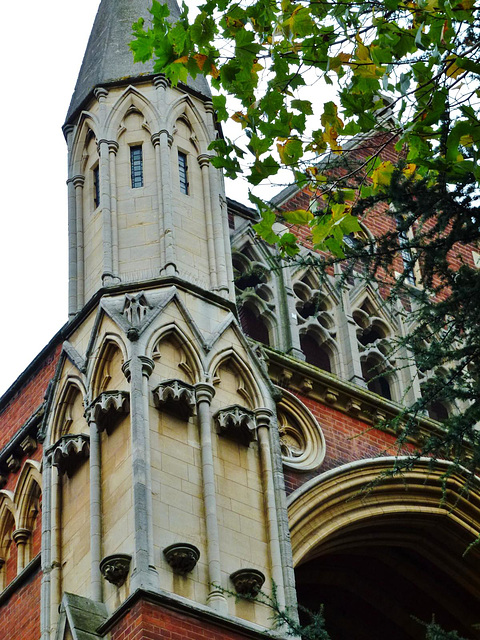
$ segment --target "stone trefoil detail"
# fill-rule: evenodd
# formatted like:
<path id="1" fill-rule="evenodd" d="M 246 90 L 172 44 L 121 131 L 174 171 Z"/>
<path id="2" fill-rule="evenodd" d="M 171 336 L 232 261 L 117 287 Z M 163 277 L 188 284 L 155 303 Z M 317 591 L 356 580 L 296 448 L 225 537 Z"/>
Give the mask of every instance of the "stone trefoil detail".
<path id="1" fill-rule="evenodd" d="M 153 397 L 155 406 L 160 410 L 166 411 L 187 419 L 194 414 L 196 405 L 195 389 L 192 385 L 177 379 L 171 379 L 161 382 L 153 391 Z"/>
<path id="2" fill-rule="evenodd" d="M 240 441 L 247 445 L 251 442 L 256 439 L 256 423 L 254 413 L 250 410 L 238 405 L 233 405 L 224 409 L 218 411 L 214 416 L 217 426 L 218 433 Z"/>
<path id="3" fill-rule="evenodd" d="M 125 391 L 105 391 L 98 396 L 89 406 L 85 412 L 85 416 L 88 422 L 95 421 L 100 429 L 107 428 L 121 416 L 129 413 L 129 393 Z"/>
<path id="4" fill-rule="evenodd" d="M 62 436 L 52 448 L 52 453 L 53 465 L 57 467 L 60 473 L 67 473 L 69 476 L 78 463 L 84 459 L 88 458 L 90 449 L 89 444 L 89 436 L 85 434 L 71 434 Z"/>

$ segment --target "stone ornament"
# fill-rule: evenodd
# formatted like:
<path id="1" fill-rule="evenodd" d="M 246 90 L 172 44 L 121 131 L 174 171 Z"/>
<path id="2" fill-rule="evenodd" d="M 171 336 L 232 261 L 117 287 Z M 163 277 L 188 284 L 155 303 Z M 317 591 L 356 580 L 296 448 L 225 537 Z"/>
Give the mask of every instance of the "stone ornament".
<path id="1" fill-rule="evenodd" d="M 125 294 L 123 312 L 123 314 L 129 323 L 134 326 L 139 326 L 142 322 L 150 308 L 150 306 L 146 299 L 144 292 L 142 291 L 136 294 Z"/>
<path id="2" fill-rule="evenodd" d="M 200 551 L 194 545 L 187 543 L 176 543 L 166 547 L 163 551 L 164 555 L 169 565 L 172 569 L 174 573 L 181 575 L 185 575 L 193 570 L 197 563 L 200 556 Z"/>
<path id="3" fill-rule="evenodd" d="M 52 448 L 52 464 L 57 467 L 60 473 L 67 473 L 69 476 L 77 466 L 79 462 L 89 457 L 90 448 L 89 447 L 89 436 L 85 434 L 71 434 L 62 436 Z"/>
<path id="4" fill-rule="evenodd" d="M 37 447 L 37 443 L 36 439 L 29 435 L 28 434 L 20 444 L 21 449 L 25 455 L 29 455 L 35 451 Z"/>
<path id="5" fill-rule="evenodd" d="M 250 442 L 256 439 L 256 425 L 254 413 L 250 410 L 238 405 L 233 405 L 217 412 L 214 417 L 217 425 L 217 430 L 219 434 L 233 439 L 239 441 L 248 446 Z"/>
<path id="6" fill-rule="evenodd" d="M 230 577 L 238 594 L 245 597 L 251 597 L 255 598 L 259 593 L 265 581 L 265 576 L 261 571 L 251 568 L 244 568 L 236 571 L 230 575 Z"/>
<path id="7" fill-rule="evenodd" d="M 177 379 L 171 379 L 161 382 L 153 391 L 153 395 L 154 403 L 157 409 L 177 415 L 184 419 L 187 419 L 194 414 L 196 406 L 195 390 L 193 386 L 187 383 Z"/>
<path id="8" fill-rule="evenodd" d="M 278 426 L 283 462 L 285 466 L 300 471 L 310 471 L 318 468 L 322 464 L 325 454 L 325 440 L 321 429 L 316 419 L 306 406 L 295 396 L 287 391 L 283 391 L 283 397 L 277 405 Z"/>
<path id="9" fill-rule="evenodd" d="M 99 427 L 101 429 L 110 427 L 116 420 L 123 415 L 128 414 L 129 410 L 129 393 L 125 391 L 106 391 L 102 393 L 90 404 L 85 413 L 86 418 L 88 422 L 95 421 Z"/>
<path id="10" fill-rule="evenodd" d="M 131 560 L 131 556 L 127 554 L 114 554 L 104 558 L 100 564 L 100 572 L 105 579 L 116 587 L 121 587 L 125 582 L 129 572 Z"/>

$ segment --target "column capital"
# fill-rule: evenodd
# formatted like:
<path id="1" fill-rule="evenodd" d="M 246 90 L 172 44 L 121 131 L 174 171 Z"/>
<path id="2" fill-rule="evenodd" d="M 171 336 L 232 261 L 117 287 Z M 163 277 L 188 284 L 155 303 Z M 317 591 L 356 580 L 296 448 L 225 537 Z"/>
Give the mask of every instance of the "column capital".
<path id="1" fill-rule="evenodd" d="M 14 530 L 12 534 L 12 537 L 17 546 L 23 544 L 25 544 L 31 535 L 31 531 L 29 529 L 25 528 L 19 528 L 15 530 Z"/>
<path id="2" fill-rule="evenodd" d="M 153 83 L 156 89 L 165 89 L 169 87 L 171 83 L 167 79 L 164 75 L 158 75 L 153 78 Z"/>
<path id="3" fill-rule="evenodd" d="M 208 166 L 210 163 L 210 156 L 207 154 L 201 154 L 196 157 L 201 168 Z"/>
<path id="4" fill-rule="evenodd" d="M 273 416 L 274 416 L 273 411 L 265 407 L 261 407 L 254 411 L 256 420 L 257 428 L 264 427 L 270 428 Z"/>
<path id="5" fill-rule="evenodd" d="M 76 175 L 72 177 L 74 178 L 69 179 L 73 182 L 75 188 L 79 187 L 83 187 L 85 182 L 85 176 L 83 175 Z"/>
<path id="6" fill-rule="evenodd" d="M 96 99 L 100 102 L 104 101 L 108 95 L 108 91 L 106 88 L 102 87 L 97 87 L 94 91 L 94 95 Z"/>
<path id="7" fill-rule="evenodd" d="M 119 148 L 119 146 L 118 142 L 111 140 L 107 142 L 109 143 L 108 144 L 109 152 L 116 154 Z"/>
<path id="8" fill-rule="evenodd" d="M 154 369 L 155 365 L 154 361 L 146 356 L 140 355 L 136 357 L 139 359 L 142 373 L 143 376 L 149 378 Z M 132 363 L 133 357 L 125 362 L 122 366 L 122 371 L 127 379 L 130 382 L 131 375 Z"/>
<path id="9" fill-rule="evenodd" d="M 215 395 L 215 391 L 214 386 L 208 383 L 200 382 L 195 385 L 195 389 L 196 399 L 197 403 L 204 402 L 208 402 L 209 405 Z"/>

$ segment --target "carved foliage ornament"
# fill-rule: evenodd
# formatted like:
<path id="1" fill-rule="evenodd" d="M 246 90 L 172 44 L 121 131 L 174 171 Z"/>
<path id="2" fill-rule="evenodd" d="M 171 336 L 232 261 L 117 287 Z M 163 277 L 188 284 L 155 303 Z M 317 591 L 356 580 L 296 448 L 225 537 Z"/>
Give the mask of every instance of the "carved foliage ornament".
<path id="1" fill-rule="evenodd" d="M 238 594 L 245 597 L 256 597 L 260 591 L 265 581 L 265 576 L 261 571 L 250 568 L 244 568 L 236 571 L 230 575 L 230 577 Z"/>
<path id="2" fill-rule="evenodd" d="M 200 551 L 193 545 L 186 543 L 175 543 L 165 548 L 163 552 L 168 563 L 174 572 L 181 575 L 184 575 L 192 571 L 196 565 L 200 555 Z"/>
<path id="3" fill-rule="evenodd" d="M 155 406 L 159 409 L 179 416 L 184 419 L 188 419 L 195 411 L 196 403 L 195 394 L 195 390 L 193 386 L 187 383 L 177 379 L 170 379 L 162 382 L 153 390 L 153 395 Z"/>
<path id="4" fill-rule="evenodd" d="M 125 582 L 129 572 L 131 560 L 131 556 L 127 554 L 113 554 L 115 555 L 108 556 L 103 559 L 100 564 L 100 571 L 106 580 L 117 587 L 121 587 Z"/>

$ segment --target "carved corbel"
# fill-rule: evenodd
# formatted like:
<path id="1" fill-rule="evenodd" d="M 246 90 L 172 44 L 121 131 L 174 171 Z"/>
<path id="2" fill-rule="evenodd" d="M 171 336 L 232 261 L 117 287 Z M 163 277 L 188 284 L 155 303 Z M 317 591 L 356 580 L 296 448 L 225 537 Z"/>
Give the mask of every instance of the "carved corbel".
<path id="1" fill-rule="evenodd" d="M 85 434 L 70 434 L 61 437 L 52 448 L 52 455 L 53 465 L 57 467 L 60 473 L 67 473 L 68 476 L 71 476 L 73 472 L 81 461 L 89 457 L 89 436 Z"/>
<path id="2" fill-rule="evenodd" d="M 129 412 L 129 394 L 125 391 L 107 391 L 102 393 L 90 404 L 85 413 L 85 416 L 88 422 L 95 421 L 100 430 L 107 429 L 115 424 L 118 419 Z"/>
<path id="3" fill-rule="evenodd" d="M 13 473 L 17 472 L 20 468 L 21 464 L 18 458 L 12 454 L 6 460 L 6 464 L 9 471 Z"/>
<path id="4" fill-rule="evenodd" d="M 187 419 L 194 414 L 196 405 L 195 390 L 193 386 L 187 383 L 177 379 L 170 379 L 160 383 L 153 391 L 153 397 L 155 406 L 159 409 L 170 413 L 174 415 L 178 415 L 182 418 Z"/>
<path id="5" fill-rule="evenodd" d="M 217 425 L 217 432 L 220 434 L 241 442 L 248 446 L 250 442 L 256 439 L 256 426 L 254 414 L 251 410 L 245 408 L 238 405 L 233 405 L 217 412 L 214 417 Z"/>
<path id="6" fill-rule="evenodd" d="M 36 450 L 37 446 L 37 441 L 32 436 L 28 435 L 20 444 L 21 449 L 25 455 L 28 455 L 32 453 Z"/>

